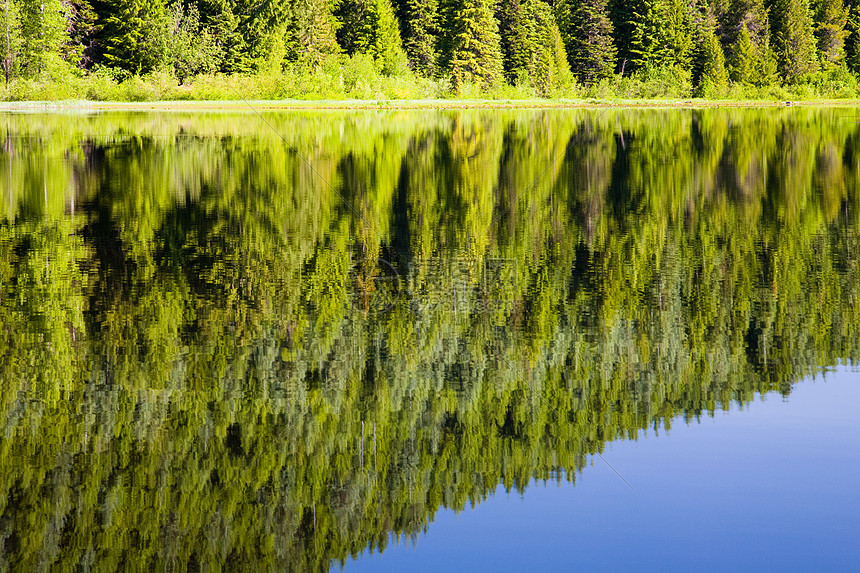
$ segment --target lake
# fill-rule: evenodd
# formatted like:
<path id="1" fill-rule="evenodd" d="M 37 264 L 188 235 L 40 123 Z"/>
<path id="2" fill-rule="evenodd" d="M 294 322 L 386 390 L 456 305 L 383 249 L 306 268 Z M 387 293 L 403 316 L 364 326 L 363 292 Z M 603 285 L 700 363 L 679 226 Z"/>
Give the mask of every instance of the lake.
<path id="1" fill-rule="evenodd" d="M 848 107 L 790 108 L 308 111 L 1 113 L 0 127 L 0 571 L 159 571 L 642 570 L 852 570 L 860 559 L 860 415 L 860 110 Z"/>

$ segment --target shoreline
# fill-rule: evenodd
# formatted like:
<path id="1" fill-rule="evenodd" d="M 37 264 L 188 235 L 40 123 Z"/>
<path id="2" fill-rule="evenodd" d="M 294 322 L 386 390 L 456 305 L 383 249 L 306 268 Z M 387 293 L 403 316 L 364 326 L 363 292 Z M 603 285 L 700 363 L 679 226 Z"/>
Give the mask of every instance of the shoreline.
<path id="1" fill-rule="evenodd" d="M 769 108 L 792 107 L 860 107 L 860 99 L 843 100 L 724 100 L 689 99 L 641 100 L 544 100 L 533 99 L 512 100 L 438 100 L 173 100 L 142 102 L 129 102 L 115 101 L 105 102 L 80 100 L 0 102 L 0 112 L 127 111 L 251 111 L 333 110 L 342 111 L 395 110 L 543 109 L 686 109 L 709 108 Z"/>

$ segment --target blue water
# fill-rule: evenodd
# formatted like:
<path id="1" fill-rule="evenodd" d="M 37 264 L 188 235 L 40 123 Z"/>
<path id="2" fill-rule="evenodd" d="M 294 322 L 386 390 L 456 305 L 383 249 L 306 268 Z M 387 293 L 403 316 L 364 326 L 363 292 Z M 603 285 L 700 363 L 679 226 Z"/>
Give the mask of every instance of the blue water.
<path id="1" fill-rule="evenodd" d="M 490 500 L 464 512 L 440 511 L 424 536 L 417 540 L 391 544 L 384 553 L 366 554 L 346 564 L 345 571 L 649 571 L 857 571 L 860 566 L 860 498 L 857 481 L 860 476 L 860 371 L 842 366 L 835 371 L 799 383 L 789 397 L 771 394 L 741 409 L 735 406 L 710 418 L 688 424 L 678 421 L 668 432 L 652 433 L 638 441 L 614 442 L 577 477 L 576 484 L 531 483 L 524 495 L 498 488 Z"/>

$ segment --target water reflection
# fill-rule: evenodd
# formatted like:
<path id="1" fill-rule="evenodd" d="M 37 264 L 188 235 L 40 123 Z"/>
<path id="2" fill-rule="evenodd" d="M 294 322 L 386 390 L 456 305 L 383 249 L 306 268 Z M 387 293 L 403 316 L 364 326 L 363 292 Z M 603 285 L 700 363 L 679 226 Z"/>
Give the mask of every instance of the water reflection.
<path id="1" fill-rule="evenodd" d="M 498 486 L 520 490 L 533 479 L 574 479 L 587 457 L 615 439 L 635 439 L 643 429 L 696 418 L 770 390 L 786 393 L 806 373 L 860 356 L 857 229 L 860 126 L 829 109 L 782 110 L 391 112 L 248 115 L 108 114 L 79 118 L 2 115 L 5 139 L 0 162 L 0 409 L 5 419 L 0 449 L 0 560 L 17 568 L 238 567 L 321 570 L 369 546 L 383 549 L 391 533 L 418 534 L 440 507 L 459 508 L 479 502 Z"/>

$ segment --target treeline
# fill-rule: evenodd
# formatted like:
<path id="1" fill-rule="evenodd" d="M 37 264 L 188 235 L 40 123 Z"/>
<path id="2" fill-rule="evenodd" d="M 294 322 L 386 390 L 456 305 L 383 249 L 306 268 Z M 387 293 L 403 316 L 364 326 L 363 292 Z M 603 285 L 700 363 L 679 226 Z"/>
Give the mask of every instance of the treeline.
<path id="1" fill-rule="evenodd" d="M 94 75 L 118 81 L 154 73 L 167 74 L 180 85 L 199 75 L 317 73 L 344 83 L 350 74 L 374 73 L 383 77 L 406 77 L 440 82 L 454 93 L 494 90 L 506 85 L 522 87 L 541 97 L 569 93 L 573 85 L 602 94 L 619 91 L 618 82 L 630 77 L 654 84 L 665 94 L 720 97 L 768 87 L 809 85 L 832 94 L 855 95 L 860 67 L 860 3 L 856 0 L 697 0 L 177 0 L 7 0 L 2 8 L 4 36 L 0 41 L 6 84 L 16 79 L 55 82 L 69 75 Z"/>
<path id="2" fill-rule="evenodd" d="M 391 533 L 416 535 L 442 507 L 459 509 L 481 501 L 500 484 L 522 490 L 531 479 L 572 479 L 612 439 L 634 439 L 646 428 L 667 428 L 772 391 L 788 393 L 796 381 L 829 365 L 860 359 L 860 128 L 850 115 L 835 118 L 832 110 L 785 108 L 764 110 L 391 113 L 231 115 L 103 114 L 70 120 L 54 115 L 2 116 L 0 159 L 0 470 L 0 569 L 241 569 L 320 571 L 369 547 L 383 549 Z M 382 281 L 382 257 L 398 269 L 398 281 Z"/>

